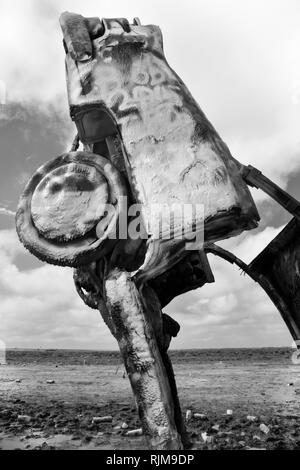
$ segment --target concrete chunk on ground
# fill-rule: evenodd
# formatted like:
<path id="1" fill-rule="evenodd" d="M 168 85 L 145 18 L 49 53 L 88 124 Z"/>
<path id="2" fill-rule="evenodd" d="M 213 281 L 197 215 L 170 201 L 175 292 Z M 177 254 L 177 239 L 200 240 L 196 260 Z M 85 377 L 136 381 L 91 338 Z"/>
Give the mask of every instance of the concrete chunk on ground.
<path id="1" fill-rule="evenodd" d="M 141 436 L 143 434 L 142 429 L 143 428 L 139 428 L 137 429 L 128 431 L 126 434 L 126 436 L 132 436 L 130 437 L 137 436 Z"/>
<path id="2" fill-rule="evenodd" d="M 109 416 L 97 417 L 93 417 L 92 419 L 92 423 L 95 424 L 106 422 L 112 422 L 113 418 L 111 415 L 107 415 Z"/>
<path id="3" fill-rule="evenodd" d="M 245 450 L 251 450 L 255 451 L 260 450 L 266 450 L 266 448 L 252 447 L 247 447 L 249 446 L 245 447 Z"/>
<path id="4" fill-rule="evenodd" d="M 213 425 L 211 429 L 215 431 L 219 431 L 220 427 L 220 425 L 218 424 L 214 424 L 216 425 Z"/>
<path id="5" fill-rule="evenodd" d="M 253 422 L 257 419 L 256 416 L 248 415 L 247 416 L 247 420 Z"/>
<path id="6" fill-rule="evenodd" d="M 213 437 L 207 434 L 207 432 L 202 432 L 201 435 L 202 438 L 205 443 L 212 443 L 213 441 Z"/>
<path id="7" fill-rule="evenodd" d="M 261 424 L 260 425 L 260 429 L 263 433 L 268 434 L 270 431 L 269 427 L 267 426 L 263 423 Z"/>
<path id="8" fill-rule="evenodd" d="M 203 420 L 207 419 L 207 416 L 205 414 L 201 413 L 194 413 L 193 417 L 197 419 L 203 419 Z"/>
<path id="9" fill-rule="evenodd" d="M 18 415 L 17 419 L 18 419 L 19 422 L 25 423 L 29 423 L 31 421 L 31 417 L 27 415 Z"/>

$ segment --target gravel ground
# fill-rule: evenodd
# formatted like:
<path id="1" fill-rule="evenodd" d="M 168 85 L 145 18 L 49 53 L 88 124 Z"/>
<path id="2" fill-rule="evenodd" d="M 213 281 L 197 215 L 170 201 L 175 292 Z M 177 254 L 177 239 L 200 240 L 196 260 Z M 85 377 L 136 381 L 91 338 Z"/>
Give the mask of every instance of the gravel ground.
<path id="1" fill-rule="evenodd" d="M 129 437 L 125 433 L 140 426 L 129 383 L 117 353 L 72 352 L 32 351 L 24 353 L 14 352 L 8 354 L 8 365 L 0 367 L 0 449 L 147 449 L 147 444 L 144 436 Z M 289 350 L 233 350 L 181 353 L 171 353 L 184 417 L 189 409 L 187 427 L 193 449 L 300 449 L 300 367 L 291 363 Z M 95 423 L 93 417 L 112 416 L 111 422 Z"/>

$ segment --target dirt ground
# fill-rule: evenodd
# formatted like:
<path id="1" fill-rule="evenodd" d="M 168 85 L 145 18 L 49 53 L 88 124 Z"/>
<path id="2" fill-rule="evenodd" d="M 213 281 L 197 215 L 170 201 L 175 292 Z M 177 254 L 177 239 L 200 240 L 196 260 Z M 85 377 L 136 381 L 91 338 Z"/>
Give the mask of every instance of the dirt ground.
<path id="1" fill-rule="evenodd" d="M 7 365 L 0 365 L 0 450 L 21 449 L 148 449 L 144 436 L 128 437 L 127 432 L 140 426 L 128 379 L 116 353 L 106 359 L 87 354 L 67 357 L 52 351 L 41 358 L 41 352 L 12 355 Z M 186 423 L 193 449 L 300 449 L 300 365 L 294 365 L 290 359 L 290 352 L 283 350 L 270 352 L 241 353 L 233 350 L 229 353 L 218 351 L 205 354 L 173 354 L 173 361 L 182 409 L 185 417 L 187 410 L 191 410 L 192 416 Z M 112 415 L 112 422 L 93 424 L 93 417 L 101 417 Z M 124 422 L 128 426 L 125 430 L 121 427 Z M 232 410 L 232 414 L 227 414 L 227 410 Z M 19 418 L 24 414 L 28 418 Z"/>

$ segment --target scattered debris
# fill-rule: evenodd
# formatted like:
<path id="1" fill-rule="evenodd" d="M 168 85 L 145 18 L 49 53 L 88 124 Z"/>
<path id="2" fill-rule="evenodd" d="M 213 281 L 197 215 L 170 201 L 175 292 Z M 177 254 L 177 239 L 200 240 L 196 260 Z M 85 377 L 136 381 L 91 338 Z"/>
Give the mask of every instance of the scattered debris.
<path id="1" fill-rule="evenodd" d="M 233 410 L 229 409 L 227 409 L 226 414 L 227 415 L 233 415 Z"/>
<path id="2" fill-rule="evenodd" d="M 186 420 L 187 422 L 190 421 L 193 415 L 191 410 L 188 409 L 186 412 Z"/>
<path id="3" fill-rule="evenodd" d="M 266 450 L 266 448 L 262 448 L 252 447 L 247 447 L 249 446 L 245 447 L 245 450 L 251 450 L 255 451 L 260 450 Z"/>
<path id="4" fill-rule="evenodd" d="M 120 430 L 121 428 L 121 426 L 119 425 L 117 425 L 113 427 L 113 430 Z"/>
<path id="5" fill-rule="evenodd" d="M 212 443 L 213 441 L 213 436 L 208 435 L 207 432 L 203 432 L 202 431 L 201 436 L 204 442 L 208 443 Z"/>
<path id="6" fill-rule="evenodd" d="M 122 429 L 127 429 L 128 427 L 128 425 L 125 421 L 121 426 Z"/>
<path id="7" fill-rule="evenodd" d="M 248 415 L 247 418 L 247 420 L 253 422 L 257 419 L 256 416 Z"/>
<path id="8" fill-rule="evenodd" d="M 194 413 L 193 417 L 197 419 L 208 419 L 206 415 L 201 413 Z"/>
<path id="9" fill-rule="evenodd" d="M 28 423 L 31 421 L 31 417 L 27 415 L 18 415 L 17 419 L 18 419 L 19 422 Z"/>
<path id="10" fill-rule="evenodd" d="M 216 425 L 213 425 L 211 429 L 218 432 L 220 428 L 220 425 L 218 424 L 214 424 Z"/>
<path id="11" fill-rule="evenodd" d="M 22 380 L 20 379 L 16 379 L 16 383 L 21 383 Z"/>
<path id="12" fill-rule="evenodd" d="M 45 381 L 47 382 L 45 383 L 49 384 L 53 384 L 56 382 L 52 379 L 49 379 Z"/>
<path id="13" fill-rule="evenodd" d="M 112 422 L 113 418 L 110 414 L 109 416 L 99 417 L 93 417 L 92 420 L 92 424 L 96 424 L 106 422 Z"/>
<path id="14" fill-rule="evenodd" d="M 138 429 L 127 431 L 126 436 L 141 436 L 143 434 L 142 429 L 143 428 L 140 428 Z"/>
<path id="15" fill-rule="evenodd" d="M 253 436 L 253 440 L 256 440 L 261 441 L 261 438 L 259 436 L 255 435 Z"/>
<path id="16" fill-rule="evenodd" d="M 270 431 L 269 427 L 267 426 L 263 423 L 261 424 L 260 425 L 260 429 L 263 433 L 268 434 Z"/>

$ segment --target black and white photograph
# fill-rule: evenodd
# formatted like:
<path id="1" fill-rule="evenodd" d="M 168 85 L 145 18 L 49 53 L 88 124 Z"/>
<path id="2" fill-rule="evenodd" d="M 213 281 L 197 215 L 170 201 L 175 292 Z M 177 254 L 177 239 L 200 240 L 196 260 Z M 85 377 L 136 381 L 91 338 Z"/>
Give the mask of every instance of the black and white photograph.
<path id="1" fill-rule="evenodd" d="M 180 464 L 194 467 L 203 454 L 216 455 L 215 451 L 300 451 L 300 0 L 82 0 L 0 0 L 0 445 L 1 455 L 32 451 L 99 451 L 100 463 L 138 468 Z"/>

